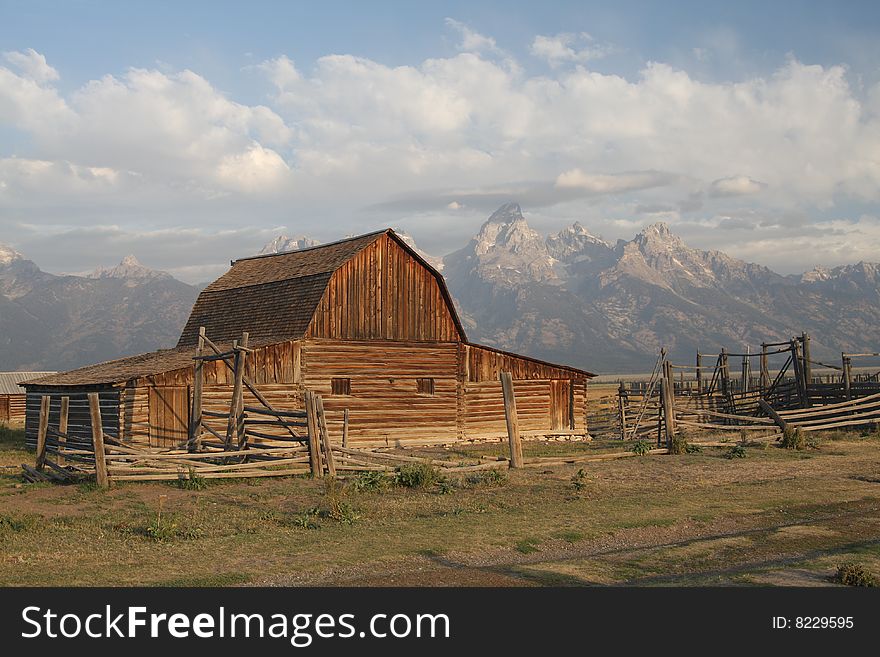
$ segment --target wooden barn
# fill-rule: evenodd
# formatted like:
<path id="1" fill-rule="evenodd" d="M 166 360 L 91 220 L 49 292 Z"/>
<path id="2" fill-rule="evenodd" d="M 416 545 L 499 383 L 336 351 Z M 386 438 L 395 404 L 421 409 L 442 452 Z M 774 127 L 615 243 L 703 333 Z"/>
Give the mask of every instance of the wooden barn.
<path id="1" fill-rule="evenodd" d="M 187 440 L 194 375 L 193 359 L 200 344 L 200 328 L 212 342 L 228 347 L 246 331 L 249 336 L 245 375 L 276 409 L 302 409 L 305 389 L 323 396 L 330 435 L 341 435 L 344 410 L 349 410 L 349 444 L 376 445 L 446 443 L 464 439 L 482 439 L 506 435 L 500 371 L 513 373 L 520 429 L 525 434 L 586 434 L 586 384 L 592 373 L 468 342 L 442 276 L 389 229 L 302 250 L 240 259 L 201 293 L 175 348 L 95 365 L 28 381 L 27 430 L 29 442 L 34 442 L 41 395 L 53 395 L 51 413 L 57 413 L 59 395 L 70 397 L 70 434 L 89 436 L 87 392 L 99 392 L 104 432 L 123 441 L 159 447 L 176 447 Z M 207 414 L 229 412 L 233 378 L 224 361 L 205 361 L 202 403 Z M 245 404 L 254 404 L 253 394 L 245 390 Z"/>
<path id="2" fill-rule="evenodd" d="M 22 382 L 39 377 L 55 374 L 55 372 L 0 372 L 0 423 L 10 425 L 24 423 L 25 419 L 26 396 L 25 389 L 18 385 Z"/>

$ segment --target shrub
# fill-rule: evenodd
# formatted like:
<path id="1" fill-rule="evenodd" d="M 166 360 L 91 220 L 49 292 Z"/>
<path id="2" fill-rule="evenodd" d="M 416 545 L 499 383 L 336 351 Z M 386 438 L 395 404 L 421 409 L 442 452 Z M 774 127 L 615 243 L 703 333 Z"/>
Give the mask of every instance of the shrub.
<path id="1" fill-rule="evenodd" d="M 685 448 L 685 453 L 690 454 L 700 453 L 703 451 L 701 446 L 696 444 L 687 444 Z"/>
<path id="2" fill-rule="evenodd" d="M 788 425 L 784 430 L 781 439 L 781 446 L 786 449 L 793 450 L 802 450 L 805 445 L 804 433 L 802 432 L 800 428 L 794 428 Z"/>
<path id="3" fill-rule="evenodd" d="M 651 450 L 651 446 L 649 442 L 643 440 L 639 440 L 634 443 L 631 449 L 632 452 L 640 456 L 645 455 Z"/>
<path id="4" fill-rule="evenodd" d="M 360 515 L 354 511 L 350 504 L 342 499 L 345 490 L 338 480 L 331 476 L 324 477 L 325 494 L 328 500 L 328 510 L 324 515 L 328 518 L 346 524 L 351 525 L 360 518 Z"/>
<path id="5" fill-rule="evenodd" d="M 877 587 L 877 580 L 862 564 L 853 562 L 846 562 L 838 566 L 838 570 L 836 576 L 836 580 L 842 584 L 849 586 L 864 587 Z"/>
<path id="6" fill-rule="evenodd" d="M 355 490 L 361 492 L 379 492 L 387 487 L 389 480 L 385 473 L 378 471 L 364 471 L 359 473 L 352 479 L 352 485 Z"/>
<path id="7" fill-rule="evenodd" d="M 577 493 L 581 492 L 587 487 L 588 483 L 588 479 L 586 471 L 582 468 L 580 468 L 575 475 L 572 476 L 571 481 L 572 486 Z"/>
<path id="8" fill-rule="evenodd" d="M 677 455 L 687 453 L 690 446 L 684 434 L 682 433 L 678 433 L 673 436 L 669 450 L 669 453 Z"/>
<path id="9" fill-rule="evenodd" d="M 176 483 L 178 487 L 185 490 L 198 491 L 206 489 L 208 484 L 204 477 L 200 476 L 194 468 L 193 466 L 188 466 L 186 473 L 179 471 Z"/>
<path id="10" fill-rule="evenodd" d="M 315 530 L 320 528 L 320 524 L 317 522 L 320 512 L 318 509 L 312 509 L 301 514 L 295 517 L 292 522 L 293 526 L 310 530 Z"/>
<path id="11" fill-rule="evenodd" d="M 508 478 L 505 472 L 495 469 L 491 469 L 489 470 L 479 471 L 467 477 L 468 484 L 474 485 L 497 486 L 505 484 Z"/>
<path id="12" fill-rule="evenodd" d="M 436 469 L 428 462 L 403 465 L 398 467 L 395 474 L 395 483 L 399 486 L 409 488 L 417 488 L 426 489 L 437 483 L 440 479 L 440 476 Z"/>
<path id="13" fill-rule="evenodd" d="M 172 539 L 176 535 L 177 527 L 172 518 L 163 515 L 163 507 L 166 496 L 160 494 L 158 502 L 158 507 L 156 516 L 154 520 L 144 528 L 144 534 L 148 537 L 158 542 L 163 542 Z"/>
<path id="14" fill-rule="evenodd" d="M 723 456 L 728 459 L 741 458 L 746 458 L 746 450 L 743 446 L 739 445 L 735 445 L 728 448 L 728 449 Z"/>

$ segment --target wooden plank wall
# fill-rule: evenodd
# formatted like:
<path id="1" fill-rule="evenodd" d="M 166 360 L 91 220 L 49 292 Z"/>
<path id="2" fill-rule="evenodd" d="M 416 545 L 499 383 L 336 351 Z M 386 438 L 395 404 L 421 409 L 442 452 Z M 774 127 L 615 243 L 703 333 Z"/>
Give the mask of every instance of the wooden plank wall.
<path id="1" fill-rule="evenodd" d="M 391 237 L 384 235 L 340 267 L 331 278 L 306 335 L 306 338 L 407 340 L 430 341 L 455 341 L 460 339 L 452 314 L 435 276 Z"/>
<path id="2" fill-rule="evenodd" d="M 60 401 L 62 396 L 69 396 L 68 435 L 90 442 L 92 438 L 88 392 L 98 392 L 104 433 L 113 438 L 118 438 L 120 434 L 120 391 L 115 388 L 106 387 L 102 389 L 95 388 L 85 389 L 73 389 L 61 387 L 43 387 L 39 389 L 31 387 L 27 395 L 26 424 L 26 443 L 29 448 L 36 448 L 41 400 L 42 395 L 47 394 L 51 396 L 49 419 L 49 425 L 57 428 L 60 414 Z"/>
<path id="3" fill-rule="evenodd" d="M 583 376 L 575 370 L 559 367 L 478 345 L 462 344 L 464 371 L 464 378 L 469 382 L 498 381 L 502 371 L 510 372 L 514 380 L 532 379 L 537 380 L 555 380 L 579 379 Z"/>
<path id="4" fill-rule="evenodd" d="M 305 387 L 323 396 L 328 425 L 332 441 L 340 440 L 344 408 L 350 409 L 349 444 L 403 444 L 428 441 L 451 442 L 457 438 L 457 343 L 360 342 L 348 341 L 310 340 L 304 342 L 302 350 L 302 379 Z M 351 378 L 351 396 L 335 396 L 331 394 L 331 381 L 333 377 Z M 435 395 L 420 395 L 417 391 L 417 378 L 434 378 Z"/>
<path id="5" fill-rule="evenodd" d="M 0 422 L 14 424 L 24 423 L 26 416 L 26 395 L 23 393 L 12 395 L 0 395 Z"/>
<path id="6" fill-rule="evenodd" d="M 278 410 L 303 409 L 303 392 L 307 387 L 323 396 L 331 439 L 340 441 L 344 409 L 350 410 L 349 438 L 352 445 L 385 445 L 453 441 L 459 438 L 485 438 L 506 433 L 500 383 L 494 373 L 508 367 L 513 371 L 522 431 L 570 430 L 570 414 L 574 414 L 574 430 L 582 431 L 586 425 L 586 382 L 582 379 L 571 378 L 571 371 L 456 342 L 379 341 L 313 339 L 260 347 L 247 356 L 247 376 Z M 181 369 L 139 379 L 118 390 L 119 401 L 113 412 L 114 421 L 121 422 L 123 440 L 148 446 L 169 447 L 185 440 L 191 394 L 192 368 Z M 205 362 L 204 410 L 227 414 L 232 390 L 232 373 L 221 361 Z M 332 378 L 350 378 L 352 395 L 332 395 Z M 419 394 L 417 380 L 421 378 L 434 379 L 434 395 Z M 205 418 L 212 428 L 225 435 L 226 419 Z M 245 406 L 260 406 L 259 402 L 245 389 Z M 284 436 L 284 430 L 272 428 L 265 433 Z"/>

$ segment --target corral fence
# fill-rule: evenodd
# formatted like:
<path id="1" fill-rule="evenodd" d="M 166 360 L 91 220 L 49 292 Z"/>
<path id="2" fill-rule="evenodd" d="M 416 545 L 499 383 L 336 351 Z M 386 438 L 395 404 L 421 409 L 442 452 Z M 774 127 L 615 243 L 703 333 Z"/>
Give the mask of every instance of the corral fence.
<path id="1" fill-rule="evenodd" d="M 853 373 L 853 359 L 880 356 L 880 353 L 842 353 L 840 365 L 824 363 L 810 358 L 810 335 L 804 333 L 788 341 L 761 344 L 759 350 L 734 353 L 722 349 L 720 353 L 709 355 L 698 353 L 694 365 L 672 362 L 662 348 L 648 380 L 630 383 L 621 382 L 617 391 L 596 401 L 588 417 L 591 434 L 609 436 L 627 440 L 656 438 L 657 445 L 670 445 L 675 435 L 699 431 L 734 432 L 767 440 L 779 438 L 787 427 L 809 431 L 880 424 L 880 373 Z M 821 367 L 834 373 L 813 374 L 813 367 Z M 771 371 L 771 359 L 778 361 Z"/>

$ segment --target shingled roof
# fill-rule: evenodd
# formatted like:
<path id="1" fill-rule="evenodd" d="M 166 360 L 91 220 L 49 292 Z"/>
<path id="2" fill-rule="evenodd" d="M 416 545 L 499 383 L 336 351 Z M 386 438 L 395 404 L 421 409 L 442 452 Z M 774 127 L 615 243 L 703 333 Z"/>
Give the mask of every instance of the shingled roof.
<path id="1" fill-rule="evenodd" d="M 203 290 L 195 305 L 178 343 L 178 347 L 196 345 L 199 327 L 205 325 L 212 340 L 233 340 L 246 330 L 254 338 L 296 339 L 303 336 L 321 299 L 332 274 L 344 263 L 386 233 L 394 234 L 387 229 L 326 244 L 288 252 L 244 258 L 234 261 L 230 270 Z"/>

